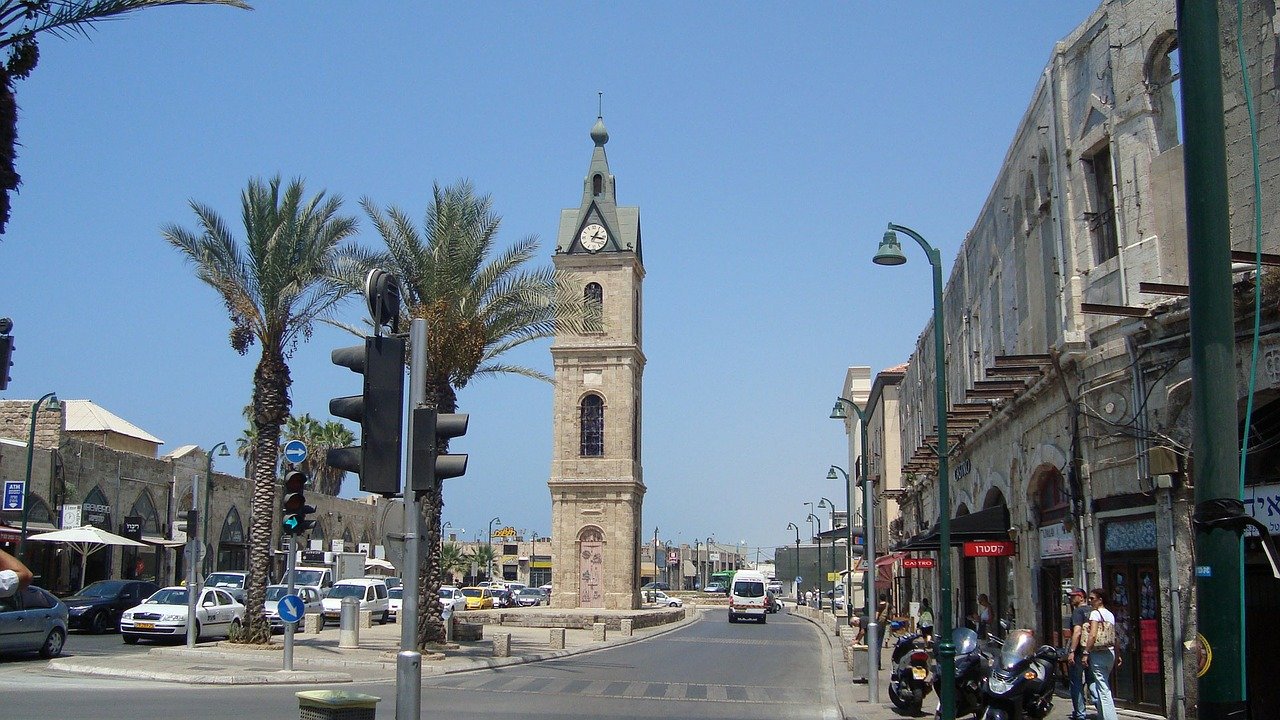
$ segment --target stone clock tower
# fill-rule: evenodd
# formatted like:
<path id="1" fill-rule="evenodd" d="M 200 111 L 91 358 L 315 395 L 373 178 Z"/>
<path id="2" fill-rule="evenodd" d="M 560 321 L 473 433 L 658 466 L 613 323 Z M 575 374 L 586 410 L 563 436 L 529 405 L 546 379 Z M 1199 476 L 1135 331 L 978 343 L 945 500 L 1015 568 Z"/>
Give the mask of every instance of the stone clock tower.
<path id="1" fill-rule="evenodd" d="M 588 306 L 588 321 L 584 333 L 559 332 L 551 348 L 554 367 L 553 453 L 549 485 L 552 501 L 553 607 L 629 609 L 638 607 L 639 554 L 644 487 L 641 462 L 642 380 L 645 357 L 642 351 L 642 264 L 639 207 L 619 207 L 604 147 L 609 138 L 601 117 L 590 131 L 595 144 L 579 207 L 562 210 L 554 261 L 557 270 L 567 275 Z"/>

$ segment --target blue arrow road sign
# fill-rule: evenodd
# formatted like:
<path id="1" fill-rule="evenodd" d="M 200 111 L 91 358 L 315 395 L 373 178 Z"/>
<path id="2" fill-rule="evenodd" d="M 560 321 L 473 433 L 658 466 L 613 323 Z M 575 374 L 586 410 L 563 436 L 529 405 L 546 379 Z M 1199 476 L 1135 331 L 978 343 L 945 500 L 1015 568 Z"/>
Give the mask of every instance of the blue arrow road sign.
<path id="1" fill-rule="evenodd" d="M 302 618 L 305 613 L 305 607 L 301 598 L 297 595 L 284 595 L 278 602 L 278 613 L 282 621 L 289 623 L 295 623 Z"/>
<path id="2" fill-rule="evenodd" d="M 20 511 L 24 509 L 24 481 L 5 481 L 3 500 L 3 509 Z"/>
<path id="3" fill-rule="evenodd" d="M 296 465 L 302 462 L 306 459 L 308 452 L 307 448 L 304 442 L 295 439 L 287 442 L 284 447 L 284 456 L 287 461 Z"/>

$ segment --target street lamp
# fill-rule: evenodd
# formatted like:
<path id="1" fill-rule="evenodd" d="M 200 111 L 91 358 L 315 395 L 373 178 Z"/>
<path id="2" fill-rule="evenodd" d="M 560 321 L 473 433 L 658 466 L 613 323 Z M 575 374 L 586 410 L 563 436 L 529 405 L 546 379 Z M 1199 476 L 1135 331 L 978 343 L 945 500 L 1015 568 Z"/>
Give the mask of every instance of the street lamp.
<path id="1" fill-rule="evenodd" d="M 881 647 L 877 617 L 876 594 L 875 590 L 876 560 L 874 500 L 871 490 L 869 468 L 868 421 L 867 412 L 851 400 L 838 396 L 830 414 L 831 419 L 847 419 L 846 406 L 854 411 L 859 421 L 860 469 L 857 473 L 862 486 L 864 561 L 866 567 L 864 573 L 864 614 L 867 623 L 866 636 L 870 653 L 869 666 L 880 667 Z M 878 701 L 878 678 L 871 672 L 868 683 L 869 699 L 872 703 Z M 833 465 L 828 474 L 828 479 L 836 479 L 835 470 L 839 469 L 846 479 L 847 492 L 851 503 L 853 486 L 847 472 Z M 850 553 L 852 553 L 852 526 L 850 525 L 849 537 Z"/>
<path id="2" fill-rule="evenodd" d="M 57 411 L 61 408 L 55 392 L 49 392 L 32 404 L 29 437 L 27 447 L 27 461 L 25 479 L 23 490 L 23 504 L 21 534 L 18 545 L 18 556 L 20 560 L 26 562 L 25 549 L 30 504 L 29 499 L 34 451 L 37 413 L 41 405 L 48 399 L 48 410 Z M 5 372 L 9 368 L 2 368 L 0 372 Z"/>
<path id="3" fill-rule="evenodd" d="M 787 528 L 795 530 L 796 536 L 796 552 L 795 554 L 796 562 L 795 566 L 796 578 L 800 578 L 800 537 L 798 525 L 789 522 Z M 801 590 L 798 581 L 793 581 L 797 603 L 801 596 Z"/>
<path id="4" fill-rule="evenodd" d="M 894 266 L 906 263 L 895 231 L 900 231 L 914 239 L 926 253 L 932 266 L 934 311 L 933 328 L 935 351 L 935 389 L 938 438 L 937 442 L 938 472 L 939 539 L 940 613 L 938 654 L 941 678 L 953 678 L 955 646 L 952 640 L 951 572 L 950 559 L 951 548 L 949 486 L 945 341 L 943 326 L 943 295 L 941 253 L 915 231 L 890 222 L 872 262 L 877 264 Z M 943 681 L 940 685 L 940 707 L 942 720 L 954 720 L 954 684 Z"/>
<path id="5" fill-rule="evenodd" d="M 215 452 L 220 457 L 229 457 L 230 453 L 225 442 L 219 442 L 212 447 L 208 453 L 204 489 L 204 504 L 203 511 L 199 525 L 201 536 L 201 551 L 203 555 L 203 564 L 206 576 L 212 569 L 210 565 L 211 553 L 208 552 L 208 535 L 211 489 L 211 480 L 213 459 Z"/>
<path id="6" fill-rule="evenodd" d="M 710 549 L 711 545 L 715 540 L 713 536 L 710 536 L 705 539 L 704 548 L 707 556 L 706 571 L 707 569 L 706 577 L 702 584 L 702 588 L 705 589 L 710 579 L 712 572 L 710 562 Z"/>
<path id="7" fill-rule="evenodd" d="M 817 507 L 822 508 L 826 508 L 831 511 L 829 532 L 833 532 L 836 528 L 835 521 L 835 517 L 836 507 L 832 501 L 822 496 Z M 831 572 L 836 572 L 835 539 L 833 534 L 831 549 Z M 833 599 L 831 605 L 833 616 L 835 611 L 834 594 L 835 584 L 833 580 Z"/>
<path id="8" fill-rule="evenodd" d="M 817 516 L 813 514 L 814 506 L 814 502 L 804 502 L 803 504 L 807 507 L 810 515 L 814 515 L 815 519 Z M 817 532 L 821 533 L 821 526 L 820 519 L 818 519 Z"/>
<path id="9" fill-rule="evenodd" d="M 814 534 L 814 538 L 817 544 L 817 608 L 820 612 L 822 608 L 822 574 L 821 551 L 821 525 L 820 518 L 811 512 L 806 519 L 808 522 L 816 524 L 817 530 Z M 806 505 L 812 505 L 812 503 L 806 503 Z"/>
<path id="10" fill-rule="evenodd" d="M 487 565 L 486 570 L 486 579 L 492 581 L 492 567 L 493 561 L 492 540 L 492 528 L 494 524 L 499 524 L 502 522 L 499 517 L 495 517 L 489 521 L 489 526 L 488 535 L 486 540 L 488 549 Z"/>

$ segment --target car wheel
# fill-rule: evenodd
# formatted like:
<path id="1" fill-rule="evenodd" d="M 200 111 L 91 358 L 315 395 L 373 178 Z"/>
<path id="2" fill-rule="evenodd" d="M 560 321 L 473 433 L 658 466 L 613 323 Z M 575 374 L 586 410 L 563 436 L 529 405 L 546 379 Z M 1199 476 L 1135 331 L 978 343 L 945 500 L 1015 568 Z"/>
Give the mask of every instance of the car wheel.
<path id="1" fill-rule="evenodd" d="M 390 615 L 389 610 L 384 610 L 381 620 L 380 624 L 385 625 L 390 621 Z"/>
<path id="2" fill-rule="evenodd" d="M 202 630 L 200 622 L 197 620 L 195 624 L 195 640 L 198 642 L 201 636 L 201 630 Z M 185 637 L 185 632 L 182 636 Z"/>
<path id="3" fill-rule="evenodd" d="M 127 633 L 122 633 L 122 639 L 124 644 L 131 645 L 136 645 L 140 639 L 135 635 Z"/>
<path id="4" fill-rule="evenodd" d="M 766 624 L 767 622 L 767 615 L 761 615 L 760 618 L 760 623 L 762 624 Z"/>
<path id="5" fill-rule="evenodd" d="M 53 658 L 60 655 L 64 646 L 65 640 L 65 632 L 60 628 L 55 627 L 50 632 L 39 651 L 39 655 L 43 658 Z"/>
<path id="6" fill-rule="evenodd" d="M 728 621 L 732 624 L 737 622 L 737 617 L 733 614 L 729 614 Z"/>
<path id="7" fill-rule="evenodd" d="M 318 626 L 319 630 L 323 630 L 326 626 L 326 621 L 325 616 L 321 612 Z"/>
<path id="8" fill-rule="evenodd" d="M 233 635 L 239 635 L 242 625 L 240 618 L 234 618 L 231 623 L 228 630 L 228 639 Z"/>
<path id="9" fill-rule="evenodd" d="M 90 624 L 90 631 L 95 634 L 100 634 L 105 633 L 109 629 L 108 620 L 108 612 L 104 610 L 94 614 L 91 619 Z"/>

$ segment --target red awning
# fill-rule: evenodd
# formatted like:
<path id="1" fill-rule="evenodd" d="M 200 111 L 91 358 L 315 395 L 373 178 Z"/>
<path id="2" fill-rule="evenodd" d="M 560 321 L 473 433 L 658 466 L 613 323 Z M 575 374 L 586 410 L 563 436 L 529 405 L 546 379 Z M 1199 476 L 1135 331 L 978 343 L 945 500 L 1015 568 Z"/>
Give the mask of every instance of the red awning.
<path id="1" fill-rule="evenodd" d="M 890 554 L 879 557 L 876 560 L 877 567 L 884 567 L 898 563 L 908 553 L 890 553 Z"/>

